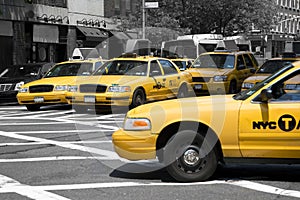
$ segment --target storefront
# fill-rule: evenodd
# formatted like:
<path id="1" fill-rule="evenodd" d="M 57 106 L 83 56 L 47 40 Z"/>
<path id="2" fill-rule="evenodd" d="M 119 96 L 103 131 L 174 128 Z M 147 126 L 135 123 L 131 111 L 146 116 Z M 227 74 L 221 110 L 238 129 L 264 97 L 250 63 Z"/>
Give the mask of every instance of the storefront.
<path id="1" fill-rule="evenodd" d="M 13 25 L 11 21 L 5 21 L 1 20 L 0 23 L 0 43 L 2 48 L 0 48 L 0 63 L 1 63 L 0 67 L 0 71 L 13 63 L 13 53 L 12 55 L 13 49 Z"/>

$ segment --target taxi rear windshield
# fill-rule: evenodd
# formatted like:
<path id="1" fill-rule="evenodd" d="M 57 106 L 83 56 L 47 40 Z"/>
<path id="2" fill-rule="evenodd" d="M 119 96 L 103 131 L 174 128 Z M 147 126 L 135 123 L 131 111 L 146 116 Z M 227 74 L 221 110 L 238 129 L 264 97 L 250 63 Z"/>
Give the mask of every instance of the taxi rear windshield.
<path id="1" fill-rule="evenodd" d="M 234 68 L 234 65 L 235 59 L 234 55 L 222 55 L 214 54 L 211 54 L 207 55 L 202 55 L 197 58 L 192 66 L 192 68 L 219 68 L 223 69 L 224 68 L 230 68 L 230 69 Z"/>
<path id="2" fill-rule="evenodd" d="M 52 68 L 45 76 L 46 78 L 51 77 L 70 76 L 83 76 L 92 74 L 93 70 L 93 64 L 91 63 L 67 63 L 63 64 L 59 64 Z"/>
<path id="3" fill-rule="evenodd" d="M 121 60 L 119 61 L 110 61 L 105 63 L 100 69 L 96 71 L 93 75 L 97 76 L 98 75 L 118 75 L 137 76 L 147 76 L 148 62 L 138 61 L 125 61 Z"/>

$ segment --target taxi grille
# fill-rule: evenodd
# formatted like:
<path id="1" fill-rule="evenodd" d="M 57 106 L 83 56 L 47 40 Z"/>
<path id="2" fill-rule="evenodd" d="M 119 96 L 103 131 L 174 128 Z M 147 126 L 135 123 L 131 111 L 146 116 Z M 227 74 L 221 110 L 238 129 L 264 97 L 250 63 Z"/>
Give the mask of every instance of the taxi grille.
<path id="1" fill-rule="evenodd" d="M 52 92 L 54 87 L 53 85 L 38 85 L 36 86 L 30 86 L 29 89 L 30 93 L 39 93 L 48 92 Z"/>
<path id="2" fill-rule="evenodd" d="M 85 85 L 80 85 L 80 92 L 83 93 L 105 93 L 107 88 L 108 87 L 104 85 L 90 84 L 83 84 Z"/>
<path id="3" fill-rule="evenodd" d="M 12 84 L 0 84 L 0 92 L 3 92 L 11 90 L 12 86 Z"/>
<path id="4" fill-rule="evenodd" d="M 211 78 L 212 77 L 193 77 L 192 80 L 194 82 L 209 82 Z"/>

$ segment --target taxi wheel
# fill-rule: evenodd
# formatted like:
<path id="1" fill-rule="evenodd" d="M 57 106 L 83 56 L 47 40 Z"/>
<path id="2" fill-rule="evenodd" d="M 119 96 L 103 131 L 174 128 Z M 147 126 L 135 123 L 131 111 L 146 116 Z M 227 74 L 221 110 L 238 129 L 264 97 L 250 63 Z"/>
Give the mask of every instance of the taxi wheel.
<path id="1" fill-rule="evenodd" d="M 202 135 L 194 131 L 186 130 L 188 131 L 182 131 L 171 137 L 166 146 L 164 152 L 164 163 L 169 174 L 176 180 L 180 182 L 185 182 L 204 181 L 208 179 L 213 175 L 217 168 L 218 164 L 218 159 L 214 145 L 209 143 Z"/>
<path id="2" fill-rule="evenodd" d="M 30 111 L 39 111 L 40 110 L 40 106 L 38 105 L 26 105 L 27 110 Z"/>
<path id="3" fill-rule="evenodd" d="M 229 94 L 233 94 L 237 93 L 238 89 L 237 91 L 237 85 L 236 80 L 235 82 L 234 80 L 230 82 L 229 89 Z"/>
<path id="4" fill-rule="evenodd" d="M 183 98 L 188 96 L 188 90 L 186 86 L 184 85 L 180 87 L 178 91 L 177 98 Z"/>
<path id="5" fill-rule="evenodd" d="M 133 95 L 132 102 L 130 106 L 130 108 L 134 108 L 140 105 L 142 105 L 146 103 L 146 97 L 144 91 L 141 89 L 137 89 L 134 93 Z"/>

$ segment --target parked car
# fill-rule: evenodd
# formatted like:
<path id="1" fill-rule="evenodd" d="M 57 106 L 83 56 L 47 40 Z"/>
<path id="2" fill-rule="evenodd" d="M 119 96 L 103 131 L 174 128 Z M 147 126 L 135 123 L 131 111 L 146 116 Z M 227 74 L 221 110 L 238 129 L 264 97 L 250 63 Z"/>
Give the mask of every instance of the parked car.
<path id="1" fill-rule="evenodd" d="M 74 109 L 81 112 L 92 106 L 129 106 L 133 108 L 145 103 L 153 101 L 177 97 L 186 97 L 191 91 L 189 85 L 191 81 L 191 75 L 185 72 L 181 72 L 176 65 L 167 59 L 149 56 L 138 56 L 135 54 L 127 54 L 120 57 L 108 61 L 88 79 L 81 80 L 76 82 L 76 85 L 70 87 L 67 96 L 68 103 L 74 105 Z"/>
<path id="2" fill-rule="evenodd" d="M 220 95 L 162 101 L 140 106 L 128 112 L 124 121 L 124 127 L 113 133 L 112 138 L 115 151 L 123 158 L 131 160 L 149 160 L 157 158 L 166 168 L 170 175 L 178 181 L 182 182 L 203 181 L 208 180 L 214 173 L 219 163 L 258 163 L 287 164 L 300 163 L 300 114 L 299 110 L 300 100 L 300 90 L 296 93 L 287 93 L 284 88 L 284 84 L 300 74 L 300 61 L 293 64 L 286 66 L 253 87 L 234 95 Z"/>
<path id="3" fill-rule="evenodd" d="M 245 79 L 242 85 L 242 90 L 245 90 L 253 87 L 255 84 L 260 82 L 266 78 L 282 68 L 283 67 L 292 63 L 292 62 L 299 61 L 300 61 L 300 57 L 280 57 L 276 58 L 273 58 L 268 60 L 259 67 L 255 74 Z"/>
<path id="4" fill-rule="evenodd" d="M 102 60 L 96 59 L 90 59 L 88 60 L 72 60 L 60 63 L 57 64 L 48 71 L 42 79 L 31 82 L 26 84 L 21 87 L 17 96 L 18 101 L 20 105 L 25 105 L 29 111 L 34 111 L 39 110 L 41 106 L 57 104 L 67 104 L 67 101 L 65 97 L 69 85 L 73 83 L 77 78 L 77 76 L 83 76 L 83 77 L 91 75 L 96 69 L 101 68 L 102 64 Z"/>
<path id="5" fill-rule="evenodd" d="M 42 76 L 55 64 L 53 63 L 32 63 L 28 64 L 24 64 L 14 65 L 8 67 L 1 72 L 0 73 L 0 102 L 3 103 L 17 103 L 17 99 L 16 96 L 20 88 L 25 84 L 38 79 L 42 78 Z"/>
<path id="6" fill-rule="evenodd" d="M 241 87 L 244 80 L 255 72 L 258 67 L 258 64 L 254 56 L 251 52 L 237 51 L 225 51 L 224 50 L 211 52 L 203 53 L 196 59 L 192 65 L 187 71 L 191 73 L 193 78 L 192 79 L 193 81 L 192 86 L 194 90 L 197 95 L 208 94 L 223 94 L 227 93 L 231 94 L 236 93 L 241 90 Z"/>

